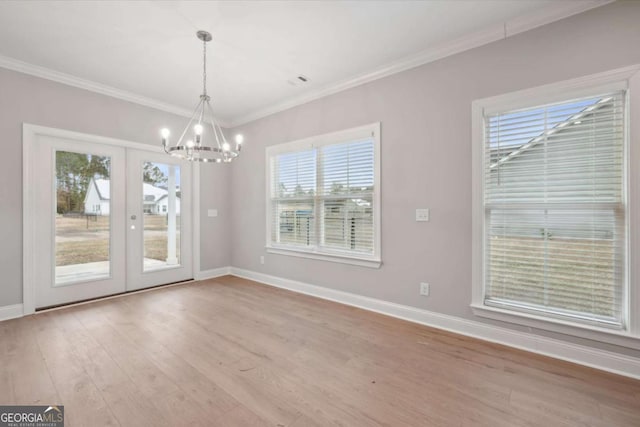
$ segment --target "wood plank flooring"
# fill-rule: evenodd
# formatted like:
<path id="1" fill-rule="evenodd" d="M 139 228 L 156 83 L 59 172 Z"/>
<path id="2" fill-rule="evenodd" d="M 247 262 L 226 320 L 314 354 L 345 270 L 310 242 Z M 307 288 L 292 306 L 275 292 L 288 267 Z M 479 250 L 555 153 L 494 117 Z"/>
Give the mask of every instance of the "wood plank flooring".
<path id="1" fill-rule="evenodd" d="M 64 404 L 67 426 L 398 426 L 599 426 L 640 426 L 640 382 L 600 371 L 421 326 L 358 309 L 227 276 L 218 279 L 166 288 L 52 311 L 0 323 L 0 404 Z"/>

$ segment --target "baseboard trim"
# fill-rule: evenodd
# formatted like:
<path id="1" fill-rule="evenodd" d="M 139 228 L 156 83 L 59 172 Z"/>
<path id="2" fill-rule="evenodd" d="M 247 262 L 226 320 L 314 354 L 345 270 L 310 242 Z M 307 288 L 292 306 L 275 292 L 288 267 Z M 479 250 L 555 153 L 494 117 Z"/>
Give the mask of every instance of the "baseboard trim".
<path id="1" fill-rule="evenodd" d="M 0 321 L 12 319 L 24 316 L 23 315 L 23 304 L 14 304 L 11 305 L 0 307 Z"/>
<path id="2" fill-rule="evenodd" d="M 205 280 L 220 277 L 225 275 L 229 275 L 232 267 L 227 266 L 208 270 L 201 271 L 195 274 L 194 280 Z"/>
<path id="3" fill-rule="evenodd" d="M 529 333 L 516 331 L 475 321 L 438 313 L 341 291 L 239 268 L 231 267 L 230 274 L 272 286 L 348 305 L 459 334 L 563 360 L 636 379 L 640 379 L 640 359 L 615 353 L 566 342 Z"/>

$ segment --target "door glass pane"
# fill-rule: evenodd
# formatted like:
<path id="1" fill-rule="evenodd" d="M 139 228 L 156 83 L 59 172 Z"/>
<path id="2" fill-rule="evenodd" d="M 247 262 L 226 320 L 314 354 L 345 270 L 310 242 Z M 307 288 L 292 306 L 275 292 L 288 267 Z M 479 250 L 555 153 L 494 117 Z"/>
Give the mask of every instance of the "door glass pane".
<path id="1" fill-rule="evenodd" d="M 56 163 L 55 172 L 56 187 L 55 192 L 56 209 L 55 218 L 55 285 L 63 285 L 77 282 L 108 278 L 110 274 L 110 211 L 109 207 L 111 198 L 110 177 L 110 157 L 63 151 L 56 151 L 55 156 Z"/>
<path id="2" fill-rule="evenodd" d="M 143 167 L 143 195 L 144 251 L 144 272 L 180 265 L 180 226 L 181 222 L 180 211 L 180 166 L 151 162 L 144 162 Z"/>

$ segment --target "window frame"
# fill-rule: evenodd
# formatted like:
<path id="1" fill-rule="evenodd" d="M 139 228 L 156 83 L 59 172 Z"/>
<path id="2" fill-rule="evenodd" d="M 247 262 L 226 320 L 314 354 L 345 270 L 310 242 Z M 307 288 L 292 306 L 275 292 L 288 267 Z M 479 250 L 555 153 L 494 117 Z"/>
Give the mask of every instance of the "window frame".
<path id="1" fill-rule="evenodd" d="M 640 287 L 637 282 L 638 258 L 640 247 L 640 236 L 637 236 L 640 223 L 640 139 L 640 95 L 640 64 L 602 73 L 477 100 L 472 103 L 472 295 L 470 307 L 476 316 L 512 323 L 528 327 L 592 339 L 632 348 L 640 348 Z M 484 200 L 485 116 L 498 113 L 585 97 L 599 93 L 619 91 L 626 90 L 624 158 L 624 189 L 626 196 L 626 253 L 624 295 L 625 329 L 620 330 L 548 316 L 492 306 L 485 304 L 485 278 L 487 229 Z"/>
<path id="2" fill-rule="evenodd" d="M 380 154 L 380 121 L 370 124 L 275 145 L 269 146 L 265 148 L 266 238 L 266 252 L 271 253 L 348 264 L 372 268 L 379 268 L 382 263 L 381 252 L 381 196 L 380 185 L 381 181 Z M 273 219 L 273 212 L 271 204 L 271 157 L 281 154 L 307 150 L 340 143 L 347 143 L 354 140 L 373 137 L 374 145 L 374 187 L 372 196 L 373 226 L 373 254 L 369 255 L 360 253 L 355 253 L 348 250 L 330 249 L 324 246 L 316 245 L 309 249 L 302 248 L 290 245 L 276 243 L 271 240 Z M 324 196 L 317 195 L 317 190 L 313 196 L 315 215 L 318 219 L 318 203 Z M 320 236 L 316 236 L 316 240 L 320 240 Z"/>

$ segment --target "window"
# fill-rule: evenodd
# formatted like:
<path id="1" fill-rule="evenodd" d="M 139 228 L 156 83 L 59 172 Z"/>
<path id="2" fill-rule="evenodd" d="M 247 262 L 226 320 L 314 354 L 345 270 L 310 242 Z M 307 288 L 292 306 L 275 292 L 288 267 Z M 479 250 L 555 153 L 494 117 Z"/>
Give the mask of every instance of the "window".
<path id="1" fill-rule="evenodd" d="M 315 137 L 267 148 L 267 170 L 269 186 L 267 196 L 267 248 L 269 252 L 308 257 L 373 267 L 380 266 L 379 197 L 379 123 L 330 134 Z"/>
<path id="2" fill-rule="evenodd" d="M 577 86 L 563 94 L 558 85 L 548 90 L 532 90 L 474 102 L 474 293 L 472 306 L 477 315 L 517 321 L 517 317 L 577 327 L 622 333 L 629 333 L 630 296 L 629 287 L 629 191 L 627 179 L 628 80 L 581 87 Z"/>

